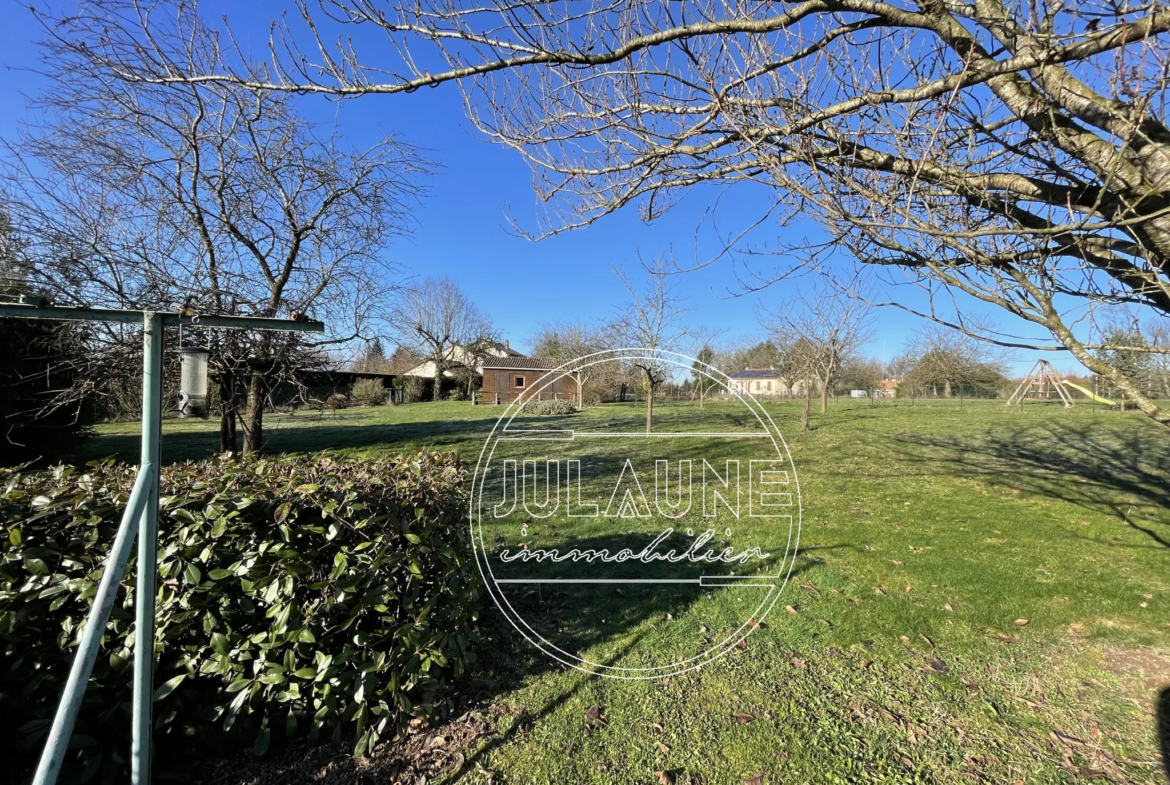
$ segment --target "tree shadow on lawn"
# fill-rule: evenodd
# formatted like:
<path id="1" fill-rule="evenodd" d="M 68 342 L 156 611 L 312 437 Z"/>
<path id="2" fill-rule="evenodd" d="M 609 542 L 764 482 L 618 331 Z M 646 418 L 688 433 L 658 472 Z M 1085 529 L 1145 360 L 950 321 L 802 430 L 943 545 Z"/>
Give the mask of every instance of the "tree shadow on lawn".
<path id="1" fill-rule="evenodd" d="M 312 452 L 327 450 L 366 450 L 376 448 L 397 451 L 427 449 L 452 450 L 473 445 L 477 451 L 481 440 L 487 438 L 494 421 L 474 420 L 441 420 L 390 424 L 332 423 L 328 418 L 321 424 L 290 425 L 287 421 L 266 428 L 264 451 L 267 455 Z M 164 464 L 208 459 L 219 451 L 219 432 L 211 430 L 189 431 L 164 431 L 162 437 L 162 458 Z M 82 447 L 73 458 L 78 463 L 111 456 L 127 462 L 137 462 L 140 450 L 140 434 L 99 434 Z M 478 456 L 467 454 L 463 458 L 473 460 Z"/>
<path id="2" fill-rule="evenodd" d="M 1162 762 L 1167 781 L 1170 781 L 1170 686 L 1160 692 L 1157 701 L 1157 724 Z"/>
<path id="3" fill-rule="evenodd" d="M 611 668 L 635 654 L 639 646 L 653 645 L 651 620 L 661 624 L 672 616 L 682 624 L 703 590 L 663 593 L 629 585 L 628 597 L 612 597 L 601 613 L 581 614 L 583 593 L 548 588 L 514 590 L 507 601 L 533 629 L 565 632 L 564 638 L 552 641 L 563 649 L 583 652 L 625 638 L 597 663 Z M 474 670 L 461 694 L 461 710 L 486 709 L 530 681 L 557 672 L 570 684 L 539 706 L 521 706 L 512 725 L 468 756 L 463 767 L 451 781 L 459 781 L 491 752 L 526 732 L 574 697 L 587 684 L 604 676 L 572 672 L 570 667 L 539 651 L 506 620 L 501 611 L 489 602 L 481 617 L 482 640 L 476 648 L 479 666 Z M 630 535 L 569 539 L 558 543 L 559 549 L 608 549 L 611 553 L 632 546 Z M 813 552 L 848 546 L 836 545 L 803 549 L 796 557 L 788 578 L 790 583 L 821 561 Z M 663 550 L 680 545 L 681 537 L 664 544 Z M 698 567 L 679 569 L 678 574 L 698 573 Z M 767 567 L 776 568 L 783 558 L 772 557 Z M 724 630 L 711 630 L 717 638 Z M 597 593 L 596 585 L 585 592 Z M 582 716 L 583 730 L 588 723 Z"/>
<path id="4" fill-rule="evenodd" d="M 351 739 L 336 751 L 306 748 L 299 740 L 275 747 L 263 761 L 254 761 L 246 750 L 198 763 L 193 780 L 220 785 L 310 785 L 323 779 L 374 782 L 416 781 L 410 777 L 448 775 L 451 782 L 463 780 L 495 750 L 510 743 L 553 714 L 601 676 L 578 672 L 537 650 L 510 623 L 486 596 L 479 620 L 480 640 L 473 646 L 478 659 L 466 676 L 454 684 L 453 704 L 436 725 L 417 728 L 376 748 L 363 762 L 350 757 Z M 637 656 L 638 647 L 653 644 L 652 621 L 662 628 L 667 612 L 682 620 L 698 597 L 681 593 L 643 592 L 634 585 L 622 603 L 606 603 L 604 624 L 599 613 L 574 623 L 579 600 L 570 593 L 546 585 L 537 590 L 524 587 L 513 589 L 509 601 L 531 627 L 542 631 L 550 622 L 568 630 L 565 639 L 554 641 L 579 652 L 590 651 L 599 665 L 615 666 Z M 507 706 L 508 696 L 539 679 L 548 679 L 553 673 L 559 676 L 545 691 L 551 694 L 534 705 Z M 633 545 L 627 534 L 560 541 L 558 546 L 616 550 Z M 819 561 L 811 548 L 798 554 L 790 575 L 792 581 Z M 462 740 L 462 748 L 419 741 L 421 735 Z M 474 724 L 483 729 L 469 734 L 459 729 Z M 191 761 L 173 761 L 175 768 L 190 768 Z M 581 715 L 582 734 L 591 721 Z"/>
<path id="5" fill-rule="evenodd" d="M 1075 504 L 1093 512 L 1114 516 L 1162 546 L 1170 548 L 1170 524 L 1164 512 L 1170 507 L 1170 445 L 1160 432 L 1137 431 L 1124 434 L 1065 423 L 1045 423 L 1006 434 L 992 431 L 977 439 L 931 437 L 927 435 L 902 436 L 894 441 L 903 446 L 903 458 L 935 467 L 946 467 L 954 476 L 974 478 Z M 1146 525 L 1136 521 L 1135 516 L 1146 520 Z"/>

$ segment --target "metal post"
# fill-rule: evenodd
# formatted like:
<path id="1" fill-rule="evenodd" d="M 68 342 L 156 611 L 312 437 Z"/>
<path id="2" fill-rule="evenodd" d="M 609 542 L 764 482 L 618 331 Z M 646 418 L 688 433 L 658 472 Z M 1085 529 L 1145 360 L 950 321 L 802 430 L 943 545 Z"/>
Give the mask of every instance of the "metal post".
<path id="1" fill-rule="evenodd" d="M 162 314 L 144 313 L 143 408 L 141 450 L 141 470 L 149 473 L 146 501 L 139 528 L 133 687 L 133 714 L 131 764 L 131 782 L 135 785 L 149 785 L 150 778 L 153 685 L 159 488 L 162 398 L 163 354 L 164 335 Z"/>
<path id="2" fill-rule="evenodd" d="M 64 759 L 69 739 L 129 554 L 136 527 L 139 535 L 136 607 L 131 781 L 136 785 L 148 785 L 150 778 L 158 522 L 164 327 L 197 327 L 292 332 L 324 332 L 324 325 L 319 321 L 211 315 L 180 315 L 116 309 L 49 306 L 0 302 L 0 316 L 13 318 L 124 323 L 144 323 L 142 448 L 141 463 L 135 486 L 110 553 L 34 779 L 34 785 L 54 785 Z"/>
<path id="3" fill-rule="evenodd" d="M 151 481 L 149 472 L 139 471 L 113 545 L 107 559 L 97 591 L 72 663 L 71 669 L 33 781 L 34 785 L 54 785 L 61 768 L 78 711 L 91 673 L 134 541 L 134 536 L 148 496 L 147 489 Z"/>

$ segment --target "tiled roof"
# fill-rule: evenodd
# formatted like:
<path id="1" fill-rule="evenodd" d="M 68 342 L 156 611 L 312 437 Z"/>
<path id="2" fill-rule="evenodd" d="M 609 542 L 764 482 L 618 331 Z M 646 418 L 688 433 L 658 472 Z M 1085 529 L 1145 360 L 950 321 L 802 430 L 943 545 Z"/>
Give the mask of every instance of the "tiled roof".
<path id="1" fill-rule="evenodd" d="M 543 359 L 519 356 L 519 357 L 486 358 L 483 363 L 483 368 L 502 369 L 543 370 L 550 370 L 555 367 L 550 361 Z"/>
<path id="2" fill-rule="evenodd" d="M 773 369 L 747 369 L 730 376 L 731 379 L 776 379 L 781 378 L 780 373 Z"/>

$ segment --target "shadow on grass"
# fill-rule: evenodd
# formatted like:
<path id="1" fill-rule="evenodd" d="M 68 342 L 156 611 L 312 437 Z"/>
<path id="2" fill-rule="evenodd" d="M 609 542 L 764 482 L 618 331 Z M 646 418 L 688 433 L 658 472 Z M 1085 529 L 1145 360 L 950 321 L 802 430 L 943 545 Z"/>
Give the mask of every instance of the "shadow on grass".
<path id="1" fill-rule="evenodd" d="M 670 614 L 680 620 L 706 589 L 673 590 L 666 593 L 632 584 L 602 594 L 597 586 L 544 586 L 507 588 L 506 602 L 535 630 L 549 637 L 561 649 L 579 653 L 604 648 L 607 642 L 621 641 L 614 651 L 597 662 L 610 667 L 637 655 L 640 646 L 655 646 L 653 620 L 659 623 Z M 537 706 L 522 706 L 512 726 L 466 758 L 465 766 L 453 781 L 460 780 L 493 750 L 499 748 L 557 710 L 593 679 L 605 678 L 598 675 L 570 673 L 568 666 L 552 659 L 523 638 L 489 601 L 481 617 L 482 640 L 477 647 L 478 665 L 461 692 L 461 710 L 488 707 L 523 684 L 551 672 L 561 672 L 572 684 Z M 548 547 L 616 550 L 632 546 L 630 535 L 567 539 Z M 793 581 L 820 561 L 813 552 L 848 546 L 811 547 L 797 555 L 788 580 Z M 699 574 L 699 567 L 680 567 L 679 575 Z M 770 559 L 769 569 L 778 569 L 782 557 Z M 711 631 L 717 638 L 723 630 Z"/>
<path id="2" fill-rule="evenodd" d="M 1123 435 L 1110 429 L 1094 429 L 1068 423 L 1052 422 L 1004 434 L 989 432 L 977 439 L 949 438 L 927 435 L 902 436 L 897 441 L 905 458 L 934 467 L 945 467 L 955 476 L 976 478 L 1074 504 L 1095 512 L 1115 516 L 1133 529 L 1140 531 L 1160 546 L 1170 547 L 1170 521 L 1166 520 L 1165 510 L 1170 508 L 1170 481 L 1166 467 L 1170 465 L 1170 444 L 1160 431 L 1128 431 Z"/>
<path id="3" fill-rule="evenodd" d="M 1160 692 L 1157 701 L 1157 726 L 1163 767 L 1167 780 L 1170 781 L 1170 686 Z"/>
<path id="4" fill-rule="evenodd" d="M 421 420 L 399 423 L 369 422 L 369 413 L 327 413 L 320 417 L 315 414 L 268 416 L 265 425 L 264 453 L 269 454 L 314 452 L 324 450 L 358 450 L 375 449 L 398 450 L 479 448 L 481 441 L 487 438 L 496 420 L 486 414 L 502 414 L 504 407 L 490 408 L 483 418 Z M 219 452 L 219 431 L 209 427 L 198 430 L 164 428 L 162 439 L 163 463 L 172 463 L 209 458 Z M 128 434 L 100 434 L 86 442 L 70 460 L 79 463 L 112 456 L 128 462 L 138 462 L 141 436 L 136 432 Z M 529 427 L 558 428 L 573 420 L 571 416 L 516 418 L 512 427 Z"/>
<path id="5" fill-rule="evenodd" d="M 298 424 L 283 420 L 276 424 L 267 425 L 264 447 L 265 454 L 300 453 L 326 450 L 403 449 L 453 449 L 461 447 L 478 438 L 486 438 L 491 425 L 481 420 L 428 421 L 397 424 L 369 424 L 334 422 L 329 414 L 318 424 Z M 202 431 L 164 431 L 162 441 L 163 462 L 167 464 L 209 458 L 219 451 L 219 431 Z M 136 434 L 104 434 L 91 439 L 74 458 L 78 463 L 111 456 L 130 462 L 137 462 L 140 448 L 140 436 Z"/>

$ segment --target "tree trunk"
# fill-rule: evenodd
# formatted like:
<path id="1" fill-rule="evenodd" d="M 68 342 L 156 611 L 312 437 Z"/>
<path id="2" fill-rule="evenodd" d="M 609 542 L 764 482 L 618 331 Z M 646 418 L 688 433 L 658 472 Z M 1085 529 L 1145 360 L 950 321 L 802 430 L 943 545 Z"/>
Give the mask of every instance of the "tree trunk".
<path id="1" fill-rule="evenodd" d="M 224 370 L 219 377 L 220 415 L 220 453 L 238 453 L 239 449 L 236 428 L 237 406 L 235 395 L 235 377 L 232 371 Z"/>
<path id="2" fill-rule="evenodd" d="M 949 380 L 944 383 L 944 397 L 948 399 L 952 397 L 952 390 L 950 381 Z"/>
<path id="3" fill-rule="evenodd" d="M 827 413 L 828 389 L 828 384 L 822 384 L 820 403 L 821 403 L 820 412 L 823 414 Z"/>
<path id="4" fill-rule="evenodd" d="M 649 390 L 647 397 L 646 416 L 646 434 L 652 433 L 653 409 L 654 386 L 648 382 Z"/>
<path id="5" fill-rule="evenodd" d="M 803 403 L 802 420 L 802 431 L 811 431 L 811 386 L 806 383 Z"/>
<path id="6" fill-rule="evenodd" d="M 435 403 L 441 400 L 441 390 L 443 374 L 443 367 L 436 363 L 436 368 L 433 387 L 433 394 L 432 398 Z"/>
<path id="7" fill-rule="evenodd" d="M 244 417 L 244 444 L 243 451 L 245 455 L 255 454 L 261 451 L 263 444 L 263 417 L 266 395 L 266 387 L 264 374 L 259 371 L 252 371 L 249 377 Z"/>

